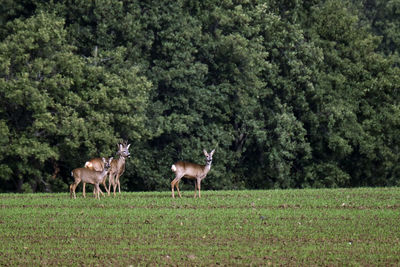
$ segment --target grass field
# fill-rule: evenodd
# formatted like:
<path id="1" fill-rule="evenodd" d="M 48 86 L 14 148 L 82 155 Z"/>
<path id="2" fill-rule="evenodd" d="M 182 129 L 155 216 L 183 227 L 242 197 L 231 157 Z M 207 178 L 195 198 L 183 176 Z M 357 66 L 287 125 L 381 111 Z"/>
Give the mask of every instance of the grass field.
<path id="1" fill-rule="evenodd" d="M 192 199 L 193 191 L 184 191 L 182 199 L 173 200 L 168 192 L 123 193 L 115 198 L 107 197 L 97 200 L 91 197 L 83 198 L 80 190 L 76 200 L 69 199 L 69 193 L 51 194 L 0 194 L 0 265 L 20 266 L 25 265 L 96 265 L 100 266 L 173 265 L 183 266 L 250 265 L 301 265 L 305 266 L 314 265 L 360 266 L 371 265 L 387 266 L 400 264 L 400 188 L 356 189 L 280 190 L 256 191 L 202 191 L 202 199 Z"/>

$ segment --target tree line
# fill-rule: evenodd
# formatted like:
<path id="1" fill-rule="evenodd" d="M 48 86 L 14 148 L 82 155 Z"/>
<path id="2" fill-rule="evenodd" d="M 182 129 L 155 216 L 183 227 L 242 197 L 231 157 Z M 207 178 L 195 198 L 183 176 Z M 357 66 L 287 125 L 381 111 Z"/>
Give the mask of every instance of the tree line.
<path id="1" fill-rule="evenodd" d="M 122 190 L 168 190 L 173 176 L 170 166 L 179 159 L 205 164 L 202 150 L 215 149 L 212 170 L 203 182 L 203 189 L 246 189 L 377 186 L 395 186 L 400 184 L 399 146 L 400 140 L 399 70 L 400 30 L 400 0 L 278 0 L 134 1 L 95 0 L 91 1 L 62 0 L 58 1 L 19 0 L 4 0 L 0 10 L 0 192 L 66 191 L 72 181 L 70 170 L 83 165 L 89 158 L 115 156 L 118 142 L 129 139 L 131 155 L 121 180 Z"/>

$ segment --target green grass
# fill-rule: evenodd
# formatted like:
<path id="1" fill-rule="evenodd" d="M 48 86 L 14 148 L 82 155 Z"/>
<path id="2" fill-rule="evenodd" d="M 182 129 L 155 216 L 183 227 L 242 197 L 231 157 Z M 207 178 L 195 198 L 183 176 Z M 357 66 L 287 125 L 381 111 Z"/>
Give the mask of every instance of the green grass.
<path id="1" fill-rule="evenodd" d="M 283 190 L 247 191 L 202 191 L 202 199 L 192 199 L 193 192 L 185 191 L 182 199 L 172 199 L 169 192 L 123 193 L 114 198 L 109 196 L 98 200 L 91 197 L 83 198 L 81 192 L 77 194 L 77 200 L 70 199 L 69 194 L 0 194 L 0 265 L 20 266 L 25 265 L 105 265 L 109 266 L 150 265 L 206 266 L 213 265 L 321 265 L 354 266 L 377 265 L 384 266 L 400 264 L 400 188 L 363 188 L 357 189 Z M 92 195 L 88 189 L 87 197 Z"/>

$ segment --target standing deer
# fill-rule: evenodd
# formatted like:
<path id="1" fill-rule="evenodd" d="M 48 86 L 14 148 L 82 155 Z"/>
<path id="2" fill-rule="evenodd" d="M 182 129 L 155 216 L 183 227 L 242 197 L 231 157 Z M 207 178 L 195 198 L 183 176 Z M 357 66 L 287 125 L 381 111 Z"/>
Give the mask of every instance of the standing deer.
<path id="1" fill-rule="evenodd" d="M 84 167 L 94 171 L 103 171 L 104 167 L 104 165 L 103 158 L 94 158 L 86 162 Z M 106 185 L 107 175 L 101 183 L 109 195 L 109 191 Z M 83 182 L 83 194 L 85 197 L 85 188 L 86 184 L 87 183 Z M 100 188 L 100 192 L 104 197 L 104 194 Z M 108 160 L 107 157 L 106 160 Z"/>
<path id="2" fill-rule="evenodd" d="M 105 180 L 107 175 L 110 168 L 110 165 L 113 159 L 112 156 L 108 161 L 104 158 L 102 158 L 103 163 L 104 167 L 102 171 L 97 171 L 91 170 L 87 168 L 77 168 L 73 170 L 72 169 L 71 176 L 75 177 L 74 178 L 74 182 L 70 185 L 70 195 L 71 199 L 73 194 L 74 199 L 76 199 L 76 195 L 75 192 L 76 188 L 80 182 L 93 184 L 95 187 L 94 191 L 96 199 L 100 199 L 100 198 L 99 194 L 100 190 L 99 184 L 103 182 L 103 180 Z M 82 195 L 85 197 L 85 194 Z"/>
<path id="3" fill-rule="evenodd" d="M 111 163 L 111 165 L 109 177 L 109 183 L 108 194 L 110 194 L 111 188 L 111 183 L 113 186 L 113 191 L 114 197 L 116 194 L 116 188 L 118 185 L 118 189 L 119 193 L 121 193 L 120 188 L 120 179 L 119 181 L 120 176 L 124 173 L 125 169 L 125 164 L 126 158 L 131 156 L 130 155 L 129 151 L 130 143 L 129 145 L 126 140 L 121 144 L 118 145 L 119 149 L 116 155 L 120 155 L 118 159 L 114 159 Z"/>
<path id="4" fill-rule="evenodd" d="M 180 161 L 177 162 L 171 166 L 171 170 L 175 173 L 175 177 L 171 184 L 172 193 L 172 197 L 175 198 L 174 189 L 175 186 L 177 190 L 180 198 L 181 198 L 179 187 L 179 183 L 182 177 L 195 180 L 195 190 L 194 199 L 197 195 L 197 190 L 198 188 L 199 199 L 201 196 L 200 190 L 201 188 L 201 182 L 206 176 L 211 169 L 212 157 L 214 153 L 215 149 L 209 153 L 203 148 L 203 152 L 206 158 L 206 165 L 201 165 L 193 163 L 186 162 Z"/>

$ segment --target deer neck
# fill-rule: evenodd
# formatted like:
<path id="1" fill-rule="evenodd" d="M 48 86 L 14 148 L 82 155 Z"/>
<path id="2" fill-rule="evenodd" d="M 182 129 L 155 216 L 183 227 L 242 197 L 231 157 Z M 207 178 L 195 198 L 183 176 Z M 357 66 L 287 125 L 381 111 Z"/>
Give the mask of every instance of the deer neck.
<path id="1" fill-rule="evenodd" d="M 101 174 L 104 176 L 108 171 L 109 169 L 104 168 Z"/>
<path id="2" fill-rule="evenodd" d="M 118 162 L 117 166 L 118 164 L 118 169 L 123 168 L 125 165 L 125 157 L 121 155 L 120 155 L 117 164 Z"/>
<path id="3" fill-rule="evenodd" d="M 206 165 L 204 167 L 206 173 L 208 173 L 210 171 L 211 167 L 212 161 L 206 161 Z"/>

